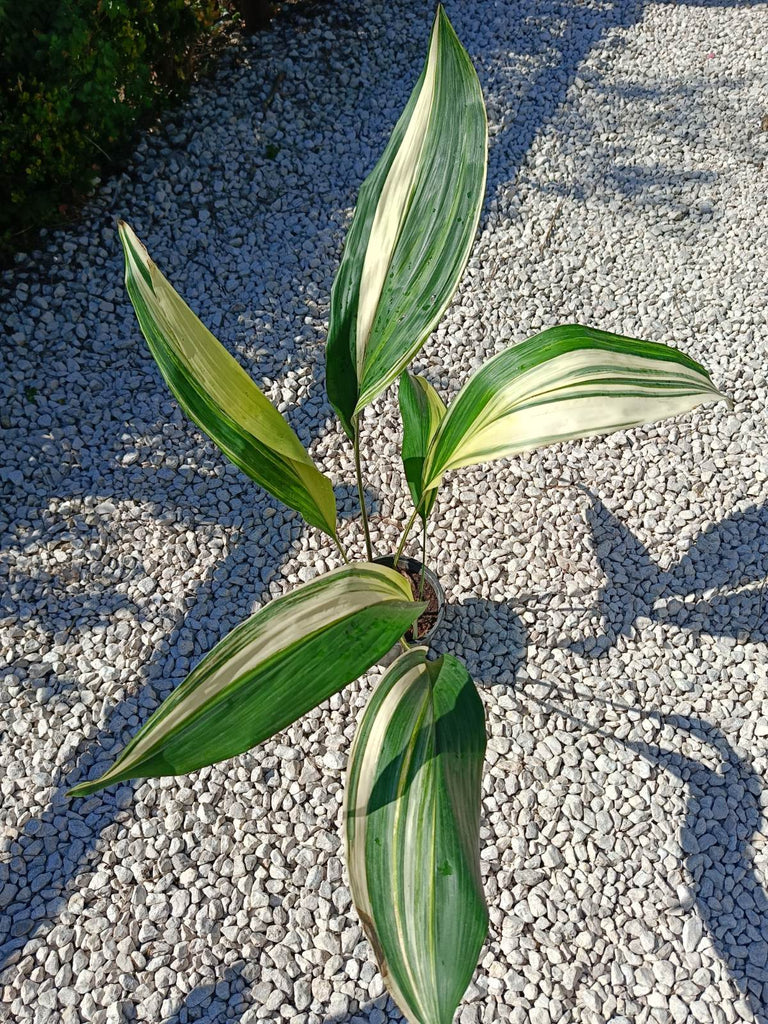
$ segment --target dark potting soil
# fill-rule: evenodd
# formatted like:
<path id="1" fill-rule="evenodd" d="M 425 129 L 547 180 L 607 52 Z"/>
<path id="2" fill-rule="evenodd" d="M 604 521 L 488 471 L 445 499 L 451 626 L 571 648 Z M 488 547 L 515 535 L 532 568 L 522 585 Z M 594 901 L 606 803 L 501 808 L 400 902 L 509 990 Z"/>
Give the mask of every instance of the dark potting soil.
<path id="1" fill-rule="evenodd" d="M 406 632 L 405 637 L 408 642 L 415 642 L 432 628 L 437 620 L 438 612 L 438 604 L 437 595 L 428 580 L 425 576 L 421 599 L 419 595 L 421 584 L 421 571 L 411 572 L 399 566 L 397 571 L 403 576 L 409 580 L 414 601 L 427 601 L 427 607 L 416 622 L 416 633 L 414 637 L 414 626 Z"/>

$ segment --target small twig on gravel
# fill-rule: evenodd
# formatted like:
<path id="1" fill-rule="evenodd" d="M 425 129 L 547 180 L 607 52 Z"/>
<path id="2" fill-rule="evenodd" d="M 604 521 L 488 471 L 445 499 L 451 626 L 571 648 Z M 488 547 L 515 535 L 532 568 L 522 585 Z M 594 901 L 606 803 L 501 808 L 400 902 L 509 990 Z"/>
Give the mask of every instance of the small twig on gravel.
<path id="1" fill-rule="evenodd" d="M 681 320 L 685 323 L 685 318 L 681 310 L 680 306 L 678 302 L 678 297 L 677 290 L 675 287 L 672 294 L 673 296 L 673 302 L 676 309 L 679 315 Z"/>
<path id="2" fill-rule="evenodd" d="M 280 86 L 285 79 L 285 72 L 281 71 L 275 76 L 269 93 L 262 107 L 262 112 L 265 113 L 270 108 Z"/>
<path id="3" fill-rule="evenodd" d="M 765 578 L 760 585 L 758 603 L 758 609 L 756 618 L 755 629 L 759 628 L 760 623 L 762 619 L 763 603 L 765 587 L 768 582 L 768 578 Z"/>
<path id="4" fill-rule="evenodd" d="M 548 244 L 557 218 L 562 208 L 564 201 L 564 197 L 561 197 L 558 202 L 540 247 L 540 253 L 542 253 Z"/>
<path id="5" fill-rule="evenodd" d="M 92 138 L 86 133 L 83 133 L 83 136 L 111 163 L 113 162 L 113 158 Z"/>

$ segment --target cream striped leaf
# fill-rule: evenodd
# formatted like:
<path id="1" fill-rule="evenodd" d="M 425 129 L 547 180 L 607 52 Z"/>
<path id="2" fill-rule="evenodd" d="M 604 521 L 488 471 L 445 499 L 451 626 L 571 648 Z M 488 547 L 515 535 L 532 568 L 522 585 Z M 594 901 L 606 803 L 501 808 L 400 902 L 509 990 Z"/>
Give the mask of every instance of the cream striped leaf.
<path id="1" fill-rule="evenodd" d="M 163 376 L 183 410 L 210 437 L 231 461 L 279 500 L 299 511 L 309 523 L 336 537 L 336 504 L 331 481 L 319 471 L 286 420 L 264 395 L 241 366 L 213 336 L 162 275 L 131 228 L 121 221 L 118 229 L 125 254 L 125 282 L 142 331 Z"/>
<path id="2" fill-rule="evenodd" d="M 469 255 L 479 219 L 485 186 L 487 151 L 487 125 L 481 89 L 476 74 L 443 9 L 439 6 L 432 30 L 426 64 L 382 156 L 362 186 L 332 294 L 327 354 L 327 392 L 349 437 L 353 435 L 353 418 L 400 374 L 429 336 L 451 299 Z"/>
<path id="3" fill-rule="evenodd" d="M 411 649 L 393 664 L 374 692 L 360 722 L 350 755 L 346 792 L 345 831 L 347 862 L 353 899 L 389 991 L 410 1024 L 449 1024 L 473 973 L 488 928 L 479 867 L 479 828 L 482 766 L 486 740 L 482 702 L 465 667 L 450 654 L 428 662 L 426 647 Z"/>
<path id="4" fill-rule="evenodd" d="M 398 393 L 403 429 L 402 456 L 405 474 L 412 499 L 425 523 L 433 507 L 437 492 L 435 488 L 424 497 L 422 485 L 424 463 L 431 443 L 446 413 L 446 406 L 434 388 L 424 377 L 404 371 L 400 378 Z"/>
<path id="5" fill-rule="evenodd" d="M 555 326 L 498 354 L 473 375 L 450 406 L 425 462 L 423 485 L 425 490 L 437 487 L 445 471 L 512 455 L 561 441 L 616 431 L 689 411 L 699 405 L 729 398 L 714 386 L 706 369 L 681 351 L 662 344 L 637 340 L 578 325 Z"/>
<path id="6" fill-rule="evenodd" d="M 331 572 L 266 605 L 217 644 L 135 735 L 114 763 L 99 779 L 78 784 L 69 795 L 83 796 L 125 779 L 184 774 L 242 752 L 278 732 L 367 670 L 391 648 L 426 606 L 413 602 L 409 585 L 399 573 L 378 564 L 358 563 Z"/>

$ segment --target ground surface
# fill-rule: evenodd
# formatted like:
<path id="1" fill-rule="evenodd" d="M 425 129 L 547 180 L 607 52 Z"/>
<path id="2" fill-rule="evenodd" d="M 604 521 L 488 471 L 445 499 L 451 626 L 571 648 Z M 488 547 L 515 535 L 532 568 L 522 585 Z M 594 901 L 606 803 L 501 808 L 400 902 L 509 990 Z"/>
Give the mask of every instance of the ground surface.
<path id="1" fill-rule="evenodd" d="M 766 4 L 452 1 L 447 9 L 479 69 L 491 120 L 489 187 L 477 245 L 456 299 L 418 364 L 448 398 L 482 358 L 555 322 L 577 321 L 684 346 L 736 401 L 678 420 L 453 475 L 435 515 L 432 551 L 451 604 L 436 646 L 464 657 L 482 689 L 490 731 L 481 853 L 492 929 L 458 1021 L 566 1024 L 768 1021 L 767 754 L 768 732 L 768 500 L 766 289 Z M 104 184 L 80 228 L 49 237 L 50 249 L 7 274 L 2 351 L 2 653 L 8 664 L 3 686 L 0 1019 L 17 1022 L 285 1020 L 305 1024 L 396 1020 L 349 902 L 339 836 L 343 773 L 356 719 L 377 677 L 376 671 L 258 750 L 185 779 L 128 785 L 70 804 L 65 788 L 97 772 L 211 645 L 254 608 L 338 561 L 333 549 L 236 472 L 177 410 L 141 340 L 123 288 L 114 217 L 127 216 L 169 278 L 278 403 L 339 487 L 344 539 L 360 551 L 350 456 L 323 392 L 323 350 L 330 288 L 358 186 L 384 145 L 425 54 L 432 4 L 357 0 L 310 21 L 281 22 L 236 54 L 139 148 L 128 174 Z M 408 508 L 398 458 L 398 416 L 391 392 L 367 417 L 368 479 L 378 551 L 389 551 Z"/>

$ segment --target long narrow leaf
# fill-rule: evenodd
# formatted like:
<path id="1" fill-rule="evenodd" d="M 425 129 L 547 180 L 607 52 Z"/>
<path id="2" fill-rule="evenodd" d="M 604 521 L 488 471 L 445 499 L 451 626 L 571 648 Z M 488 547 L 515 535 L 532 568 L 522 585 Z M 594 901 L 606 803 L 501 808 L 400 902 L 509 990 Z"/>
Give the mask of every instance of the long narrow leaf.
<path id="1" fill-rule="evenodd" d="M 607 433 L 666 418 L 721 399 L 731 401 L 714 386 L 706 369 L 681 351 L 662 344 L 632 339 L 578 325 L 555 326 L 498 354 L 473 375 L 450 406 L 432 446 L 424 471 L 424 489 L 435 488 L 447 470 L 500 458 L 560 441 Z"/>
<path id="2" fill-rule="evenodd" d="M 301 513 L 308 522 L 334 537 L 336 533 L 336 507 L 331 481 L 318 470 L 290 426 L 243 369 L 209 331 L 164 278 L 131 228 L 121 221 L 119 231 L 125 254 L 125 283 L 144 336 L 169 387 L 185 412 L 217 445 L 228 458 L 274 496 Z"/>
<path id="3" fill-rule="evenodd" d="M 354 902 L 390 992 L 410 1024 L 449 1024 L 473 973 L 487 929 L 487 913 L 482 892 L 479 865 L 479 825 L 482 765 L 486 740 L 482 703 L 466 668 L 450 654 L 428 662 L 425 648 L 414 648 L 399 658 L 381 681 L 364 712 L 350 753 L 346 798 L 346 830 L 347 862 Z"/>
<path id="4" fill-rule="evenodd" d="M 132 739 L 110 769 L 98 779 L 77 785 L 69 795 L 85 795 L 125 779 L 184 774 L 242 752 L 276 733 L 356 678 L 391 648 L 426 606 L 413 602 L 408 584 L 400 574 L 380 565 L 358 563 L 327 574 L 274 601 L 240 624 L 213 648 Z"/>
<path id="5" fill-rule="evenodd" d="M 423 473 L 424 463 L 432 441 L 446 413 L 446 406 L 434 388 L 424 377 L 404 371 L 400 379 L 398 394 L 403 428 L 402 457 L 407 483 L 415 506 L 420 508 L 420 515 L 425 524 L 432 509 L 437 493 L 435 488 L 423 498 Z"/>
<path id="6" fill-rule="evenodd" d="M 363 185 L 333 290 L 327 348 L 327 392 L 349 436 L 353 436 L 352 417 L 394 381 L 424 343 L 446 309 L 466 264 L 479 220 L 485 186 L 487 151 L 487 128 L 484 104 L 478 78 L 441 5 L 433 26 L 426 65 L 378 163 Z"/>

